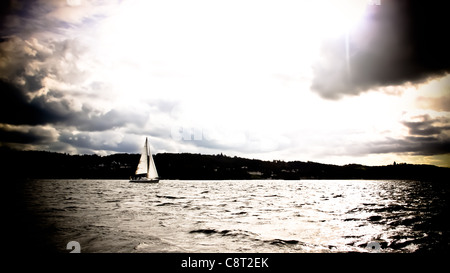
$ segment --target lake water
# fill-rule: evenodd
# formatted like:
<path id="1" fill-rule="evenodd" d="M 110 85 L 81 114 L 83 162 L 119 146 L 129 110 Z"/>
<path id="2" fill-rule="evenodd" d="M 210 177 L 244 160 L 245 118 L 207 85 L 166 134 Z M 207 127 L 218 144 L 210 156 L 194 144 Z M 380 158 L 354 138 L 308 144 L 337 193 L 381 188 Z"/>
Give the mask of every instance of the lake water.
<path id="1" fill-rule="evenodd" d="M 275 180 L 225 181 L 197 181 L 163 180 L 156 184 L 131 183 L 124 180 L 31 180 L 22 182 L 20 202 L 22 207 L 15 220 L 21 235 L 28 240 L 45 245 L 44 251 L 70 252 L 65 247 L 70 240 L 80 243 L 81 252 L 300 252 L 366 252 L 370 251 L 391 252 L 450 251 L 449 204 L 450 188 L 448 184 L 410 181 L 326 180 L 279 181 Z M 373 245 L 378 246 L 372 250 L 367 247 Z"/>

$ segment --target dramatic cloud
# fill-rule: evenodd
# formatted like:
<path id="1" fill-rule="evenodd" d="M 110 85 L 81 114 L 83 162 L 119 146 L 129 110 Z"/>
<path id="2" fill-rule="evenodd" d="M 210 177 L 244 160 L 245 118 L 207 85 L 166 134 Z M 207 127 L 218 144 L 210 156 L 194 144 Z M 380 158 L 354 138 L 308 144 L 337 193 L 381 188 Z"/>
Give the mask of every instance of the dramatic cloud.
<path id="1" fill-rule="evenodd" d="M 423 115 L 412 118 L 414 119 L 410 121 L 403 121 L 403 123 L 408 129 L 408 135 L 401 139 L 395 139 L 391 138 L 383 141 L 372 143 L 370 147 L 370 153 L 410 153 L 416 155 L 434 155 L 450 153 L 450 118 L 444 117 L 439 117 L 433 118 L 428 115 Z"/>
<path id="2" fill-rule="evenodd" d="M 49 136 L 42 134 L 39 126 L 51 125 L 55 128 L 72 128 L 72 131 L 106 131 L 125 127 L 130 124 L 138 128 L 143 128 L 148 118 L 149 110 L 141 111 L 125 106 L 120 106 L 113 108 L 107 106 L 112 93 L 110 84 L 89 78 L 96 66 L 90 67 L 92 56 L 88 49 L 78 39 L 49 40 L 39 41 L 34 38 L 23 39 L 17 36 L 13 36 L 3 39 L 0 43 L 0 125 L 5 125 L 0 128 L 0 138 L 2 142 L 38 144 L 45 148 L 51 147 L 50 141 L 44 141 Z M 80 144 L 80 148 L 92 147 L 95 145 L 85 145 L 81 142 L 67 142 L 64 134 L 53 134 L 48 140 L 54 141 L 56 146 L 62 146 L 56 143 Z M 121 150 L 120 145 L 99 145 L 96 150 L 103 148 L 115 148 L 111 150 Z M 24 125 L 22 130 L 18 127 L 7 127 L 8 124 L 13 125 Z M 135 152 L 137 147 L 132 146 Z M 34 125 L 37 129 L 29 127 Z"/>
<path id="3" fill-rule="evenodd" d="M 0 139 L 5 142 L 20 144 L 34 144 L 47 145 L 57 141 L 58 135 L 57 131 L 54 128 L 45 126 L 17 126 L 0 124 Z"/>
<path id="4" fill-rule="evenodd" d="M 47 121 L 45 110 L 40 108 L 35 105 L 30 104 L 27 100 L 22 91 L 15 87 L 10 84 L 0 81 L 0 123 L 19 124 L 28 124 L 30 125 L 45 124 Z"/>
<path id="5" fill-rule="evenodd" d="M 422 116 L 415 117 L 416 121 L 404 121 L 403 124 L 410 129 L 409 130 L 410 135 L 428 136 L 433 135 L 440 135 L 446 131 L 450 130 L 450 118 L 440 117 L 432 119 L 429 115 L 424 115 Z"/>
<path id="6" fill-rule="evenodd" d="M 59 141 L 70 145 L 73 147 L 77 147 L 80 151 L 90 151 L 94 150 L 101 151 L 108 151 L 123 152 L 138 151 L 142 145 L 139 141 L 141 138 L 134 136 L 129 136 L 116 134 L 113 132 L 88 132 L 74 133 L 68 130 L 63 130 L 59 138 Z"/>
<path id="7" fill-rule="evenodd" d="M 358 25 L 350 30 L 347 37 L 345 34 L 328 40 L 323 43 L 321 50 L 321 58 L 313 65 L 314 77 L 311 88 L 321 96 L 328 99 L 338 99 L 345 95 L 357 95 L 368 90 L 383 87 L 401 85 L 405 83 L 419 83 L 434 77 L 440 77 L 450 72 L 450 41 L 445 36 L 447 23 L 446 8 L 436 3 L 417 1 L 395 1 L 385 0 L 379 5 L 368 6 L 364 17 Z"/>

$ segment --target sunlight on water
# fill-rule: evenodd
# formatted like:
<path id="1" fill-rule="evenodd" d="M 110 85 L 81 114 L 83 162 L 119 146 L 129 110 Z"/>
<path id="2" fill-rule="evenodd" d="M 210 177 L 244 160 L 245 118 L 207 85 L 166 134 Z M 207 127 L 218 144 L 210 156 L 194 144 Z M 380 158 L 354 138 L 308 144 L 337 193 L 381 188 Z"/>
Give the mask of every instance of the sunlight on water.
<path id="1" fill-rule="evenodd" d="M 70 241 L 80 242 L 82 252 L 350 252 L 368 252 L 367 245 L 372 242 L 380 244 L 382 252 L 412 252 L 420 250 L 449 250 L 449 226 L 447 222 L 449 189 L 448 185 L 409 181 L 365 181 L 361 180 L 243 181 L 162 181 L 158 184 L 144 184 L 113 180 L 37 180 L 24 183 L 24 200 L 27 210 L 26 216 L 37 220 L 29 227 L 39 231 L 32 233 L 49 239 L 45 242 L 58 251 L 66 252 L 66 244 Z"/>

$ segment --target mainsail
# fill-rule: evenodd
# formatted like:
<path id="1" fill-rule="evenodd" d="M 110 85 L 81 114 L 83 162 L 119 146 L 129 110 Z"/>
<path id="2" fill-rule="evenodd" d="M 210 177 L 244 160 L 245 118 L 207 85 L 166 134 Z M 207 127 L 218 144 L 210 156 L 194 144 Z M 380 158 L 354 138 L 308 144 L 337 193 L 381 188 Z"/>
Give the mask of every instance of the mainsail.
<path id="1" fill-rule="evenodd" d="M 148 141 L 146 137 L 146 139 L 145 144 L 141 153 L 141 156 L 135 174 L 138 175 L 147 174 L 148 172 L 148 167 L 149 163 L 148 162 Z"/>

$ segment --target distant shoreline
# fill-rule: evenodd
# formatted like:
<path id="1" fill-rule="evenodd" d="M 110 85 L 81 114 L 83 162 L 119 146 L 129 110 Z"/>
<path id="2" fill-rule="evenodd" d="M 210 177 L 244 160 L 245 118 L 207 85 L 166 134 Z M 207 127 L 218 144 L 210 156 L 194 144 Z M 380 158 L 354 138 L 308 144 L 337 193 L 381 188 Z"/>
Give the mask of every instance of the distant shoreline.
<path id="1" fill-rule="evenodd" d="M 321 180 L 328 179 L 332 180 L 343 179 L 369 179 L 378 180 L 387 179 L 441 181 L 450 181 L 450 168 L 440 167 L 429 165 L 416 165 L 404 163 L 380 166 L 368 166 L 356 164 L 350 164 L 341 166 L 313 162 L 289 161 L 276 160 L 272 161 L 267 161 L 226 156 L 221 154 L 215 155 L 208 155 L 184 153 L 163 153 L 154 155 L 154 159 L 161 179 L 198 180 L 291 180 L 312 179 Z M 5 177 L 14 178 L 75 179 L 127 179 L 133 175 L 139 159 L 139 154 L 114 154 L 106 156 L 90 155 L 73 155 L 43 151 L 19 151 L 7 149 L 0 149 L 0 158 Z"/>

